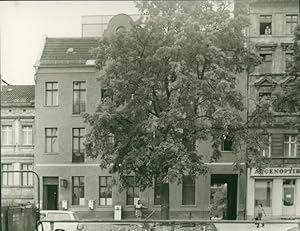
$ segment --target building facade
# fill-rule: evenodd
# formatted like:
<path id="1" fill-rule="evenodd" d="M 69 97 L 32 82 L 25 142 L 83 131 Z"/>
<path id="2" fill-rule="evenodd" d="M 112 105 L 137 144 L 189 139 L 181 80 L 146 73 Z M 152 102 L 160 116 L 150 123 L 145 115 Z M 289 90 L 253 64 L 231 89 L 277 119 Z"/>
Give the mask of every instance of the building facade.
<path id="1" fill-rule="evenodd" d="M 34 121 L 35 113 L 34 109 L 35 91 L 35 87 L 31 85 L 13 85 L 9 86 L 2 86 L 1 95 L 1 170 L 33 170 L 34 154 Z M 2 173 L 2 205 L 11 205 L 24 204 L 30 201 L 32 204 L 34 197 L 34 181 L 36 181 L 31 173 Z"/>
<path id="2" fill-rule="evenodd" d="M 100 30 L 98 26 L 83 26 L 85 35 L 81 38 L 45 38 L 42 50 L 36 66 L 36 127 L 40 128 L 36 131 L 35 160 L 35 168 L 42 180 L 41 192 L 42 198 L 40 202 L 43 209 L 68 209 L 78 211 L 81 218 L 114 218 L 114 205 L 122 205 L 122 218 L 134 218 L 134 205 L 139 198 L 148 209 L 148 214 L 152 213 L 151 218 L 159 218 L 160 202 L 158 189 L 156 184 L 142 192 L 134 185 L 134 177 L 131 177 L 132 186 L 120 193 L 118 184 L 112 184 L 118 176 L 113 176 L 99 167 L 99 160 L 91 160 L 85 156 L 83 143 L 84 135 L 88 132 L 88 128 L 82 117 L 82 113 L 92 113 L 104 92 L 97 80 L 98 72 L 95 66 L 95 61 L 89 52 L 90 49 L 97 46 L 97 41 L 94 37 Z M 241 159 L 243 154 L 233 154 L 230 140 L 225 139 L 222 148 L 222 158 L 216 163 L 209 164 L 210 155 L 204 161 L 208 163 L 210 170 L 208 174 L 196 178 L 195 180 L 188 176 L 183 176 L 183 184 L 179 185 L 175 184 L 170 184 L 170 217 L 185 219 L 206 219 L 210 217 L 210 208 L 215 192 L 223 190 L 226 200 L 226 208 L 218 216 L 224 219 L 241 219 L 245 216 L 246 180 L 246 175 L 234 170 L 232 165 L 237 159 Z M 128 28 L 132 19 L 123 14 L 111 18 L 107 25 L 107 29 L 100 29 L 106 33 L 112 33 L 122 27 Z M 199 149 L 204 153 L 213 153 L 210 145 L 206 143 L 198 143 Z M 85 25 L 98 18 L 94 16 L 88 16 L 83 18 Z M 246 93 L 246 82 L 237 83 L 242 92 Z"/>
<path id="3" fill-rule="evenodd" d="M 249 13 L 251 22 L 251 26 L 248 32 L 249 45 L 255 50 L 262 60 L 262 64 L 255 69 L 249 76 L 248 100 L 248 109 L 250 117 L 253 111 L 260 100 L 268 99 L 274 92 L 279 91 L 283 88 L 288 88 L 293 82 L 293 77 L 286 73 L 293 55 L 294 32 L 298 22 L 298 1 L 294 0 L 274 0 L 270 1 L 262 0 L 251 0 L 249 6 Z M 247 188 L 247 219 L 254 219 L 256 207 L 260 202 L 264 207 L 268 218 L 300 218 L 300 150 L 299 143 L 300 139 L 299 132 L 296 128 L 288 127 L 286 122 L 300 115 L 294 114 L 289 114 L 282 112 L 276 112 L 273 121 L 273 125 L 268 130 L 268 135 L 269 143 L 262 154 L 271 158 L 271 166 L 261 171 L 254 169 L 248 169 Z"/>

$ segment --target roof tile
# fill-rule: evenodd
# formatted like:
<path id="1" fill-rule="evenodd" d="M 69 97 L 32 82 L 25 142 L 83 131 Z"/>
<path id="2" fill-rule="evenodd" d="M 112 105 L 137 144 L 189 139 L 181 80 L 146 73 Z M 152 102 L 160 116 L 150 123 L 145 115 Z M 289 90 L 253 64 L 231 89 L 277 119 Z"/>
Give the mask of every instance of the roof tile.
<path id="1" fill-rule="evenodd" d="M 8 104 L 33 104 L 35 99 L 35 86 L 33 85 L 10 85 L 8 86 L 2 86 L 1 93 L 1 105 Z"/>
<path id="2" fill-rule="evenodd" d="M 61 64 L 65 65 L 66 64 L 85 64 L 86 61 L 90 59 L 94 59 L 91 53 L 91 49 L 97 47 L 98 41 L 97 43 L 97 38 L 92 38 L 46 38 L 46 41 L 40 61 L 41 65 L 47 65 L 52 64 L 56 65 Z"/>

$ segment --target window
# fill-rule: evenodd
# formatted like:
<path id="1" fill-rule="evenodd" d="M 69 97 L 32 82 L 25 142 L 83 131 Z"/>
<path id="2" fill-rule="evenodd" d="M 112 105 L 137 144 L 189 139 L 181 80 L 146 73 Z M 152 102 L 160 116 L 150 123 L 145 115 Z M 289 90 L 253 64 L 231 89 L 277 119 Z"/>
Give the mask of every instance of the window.
<path id="1" fill-rule="evenodd" d="M 272 16 L 270 15 L 261 15 L 260 18 L 260 35 L 271 35 L 272 33 Z"/>
<path id="2" fill-rule="evenodd" d="M 73 163 L 77 163 L 84 162 L 85 160 L 84 146 L 83 142 L 84 142 L 85 129 L 83 128 L 73 128 L 72 131 L 72 161 Z"/>
<path id="3" fill-rule="evenodd" d="M 263 100 L 261 99 L 271 97 L 272 93 L 270 92 L 259 92 L 259 100 Z"/>
<path id="4" fill-rule="evenodd" d="M 223 135 L 223 138 L 221 146 L 221 151 L 232 151 L 233 149 L 232 150 L 233 143 L 232 139 L 227 135 Z"/>
<path id="5" fill-rule="evenodd" d="M 182 194 L 182 205 L 194 205 L 195 203 L 195 178 L 196 177 L 187 175 L 188 176 L 183 176 Z"/>
<path id="6" fill-rule="evenodd" d="M 13 172 L 9 173 L 7 172 L 3 172 L 2 175 L 2 185 L 9 186 L 14 184 L 14 174 Z M 14 170 L 12 164 L 2 164 L 1 167 L 2 170 L 5 171 L 10 171 Z"/>
<path id="7" fill-rule="evenodd" d="M 24 172 L 26 173 L 22 173 L 21 184 L 21 185 L 26 186 L 33 186 L 33 174 L 28 172 Z M 30 162 L 30 164 L 25 163 L 27 164 L 22 164 L 21 166 L 21 170 L 33 170 L 33 166 Z"/>
<path id="8" fill-rule="evenodd" d="M 286 179 L 284 180 L 283 181 L 283 205 L 286 206 L 293 206 L 295 203 L 295 184 L 296 180 L 294 179 Z"/>
<path id="9" fill-rule="evenodd" d="M 298 19 L 298 15 L 286 15 L 286 34 L 294 34 L 295 30 L 296 26 L 297 28 Z"/>
<path id="10" fill-rule="evenodd" d="M 106 88 L 102 88 L 101 91 L 101 100 L 103 101 L 107 101 L 108 99 L 113 100 L 113 97 L 110 91 Z"/>
<path id="11" fill-rule="evenodd" d="M 255 206 L 257 206 L 260 202 L 263 206 L 264 207 L 271 207 L 272 205 L 272 180 L 255 180 Z"/>
<path id="12" fill-rule="evenodd" d="M 100 176 L 99 179 L 99 205 L 105 206 L 110 205 L 112 205 L 112 177 L 110 176 Z"/>
<path id="13" fill-rule="evenodd" d="M 84 177 L 82 176 L 73 176 L 72 179 L 72 205 L 83 205 L 85 204 L 84 191 Z"/>
<path id="14" fill-rule="evenodd" d="M 58 82 L 46 82 L 46 86 L 45 99 L 45 104 L 48 106 L 57 106 L 58 104 Z"/>
<path id="15" fill-rule="evenodd" d="M 294 54 L 289 52 L 290 53 L 286 53 L 285 56 L 285 69 L 286 71 L 290 68 L 292 67 L 293 63 Z"/>
<path id="16" fill-rule="evenodd" d="M 57 128 L 46 128 L 45 131 L 45 152 L 48 153 L 54 153 L 58 152 L 58 151 Z"/>
<path id="17" fill-rule="evenodd" d="M 132 205 L 136 204 L 138 199 L 139 199 L 139 189 L 135 184 L 135 180 L 134 176 L 128 176 L 127 179 L 128 183 L 128 187 L 126 193 L 126 205 Z"/>
<path id="18" fill-rule="evenodd" d="M 2 135 L 1 139 L 2 145 L 12 145 L 13 143 L 13 139 L 12 126 L 10 125 L 3 125 L 2 128 Z"/>
<path id="19" fill-rule="evenodd" d="M 22 126 L 22 144 L 25 145 L 31 145 L 33 144 L 33 140 L 32 127 L 31 125 L 24 125 L 26 126 Z"/>
<path id="20" fill-rule="evenodd" d="M 261 57 L 263 63 L 260 66 L 260 72 L 265 73 L 270 73 L 272 70 L 272 54 L 270 53 L 262 53 L 258 55 Z"/>
<path id="21" fill-rule="evenodd" d="M 297 149 L 296 151 L 297 140 L 296 135 L 285 135 L 284 138 L 284 156 L 289 157 L 296 157 L 296 153 Z"/>
<path id="22" fill-rule="evenodd" d="M 267 141 L 267 143 L 264 143 L 264 149 L 262 150 L 262 154 L 265 158 L 266 157 L 270 158 L 271 156 L 271 135 L 266 135 L 263 137 L 264 141 Z"/>
<path id="23" fill-rule="evenodd" d="M 86 111 L 86 82 L 84 81 L 74 81 L 73 84 L 73 113 L 75 114 L 79 114 Z"/>
<path id="24" fill-rule="evenodd" d="M 161 204 L 160 199 L 160 182 L 158 182 L 155 178 L 154 183 L 154 205 L 159 205 Z"/>

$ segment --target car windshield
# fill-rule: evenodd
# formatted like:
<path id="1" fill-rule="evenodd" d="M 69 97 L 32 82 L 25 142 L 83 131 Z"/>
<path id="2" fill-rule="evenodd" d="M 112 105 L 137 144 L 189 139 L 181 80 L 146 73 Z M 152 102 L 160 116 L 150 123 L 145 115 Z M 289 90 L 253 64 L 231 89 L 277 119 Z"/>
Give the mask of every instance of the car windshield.
<path id="1" fill-rule="evenodd" d="M 70 214 L 66 213 L 48 213 L 47 219 L 48 218 L 50 220 L 72 220 Z"/>

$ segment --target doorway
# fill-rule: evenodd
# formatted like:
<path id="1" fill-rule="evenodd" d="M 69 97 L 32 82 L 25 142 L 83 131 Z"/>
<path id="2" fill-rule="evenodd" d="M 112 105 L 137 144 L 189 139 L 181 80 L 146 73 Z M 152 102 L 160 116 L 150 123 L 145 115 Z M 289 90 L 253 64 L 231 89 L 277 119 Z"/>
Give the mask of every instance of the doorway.
<path id="1" fill-rule="evenodd" d="M 210 210 L 211 216 L 219 219 L 230 220 L 235 220 L 237 216 L 237 188 L 238 174 L 212 174 L 211 179 Z"/>
<path id="2" fill-rule="evenodd" d="M 58 208 L 58 177 L 43 177 L 43 209 L 46 210 L 57 210 Z"/>

